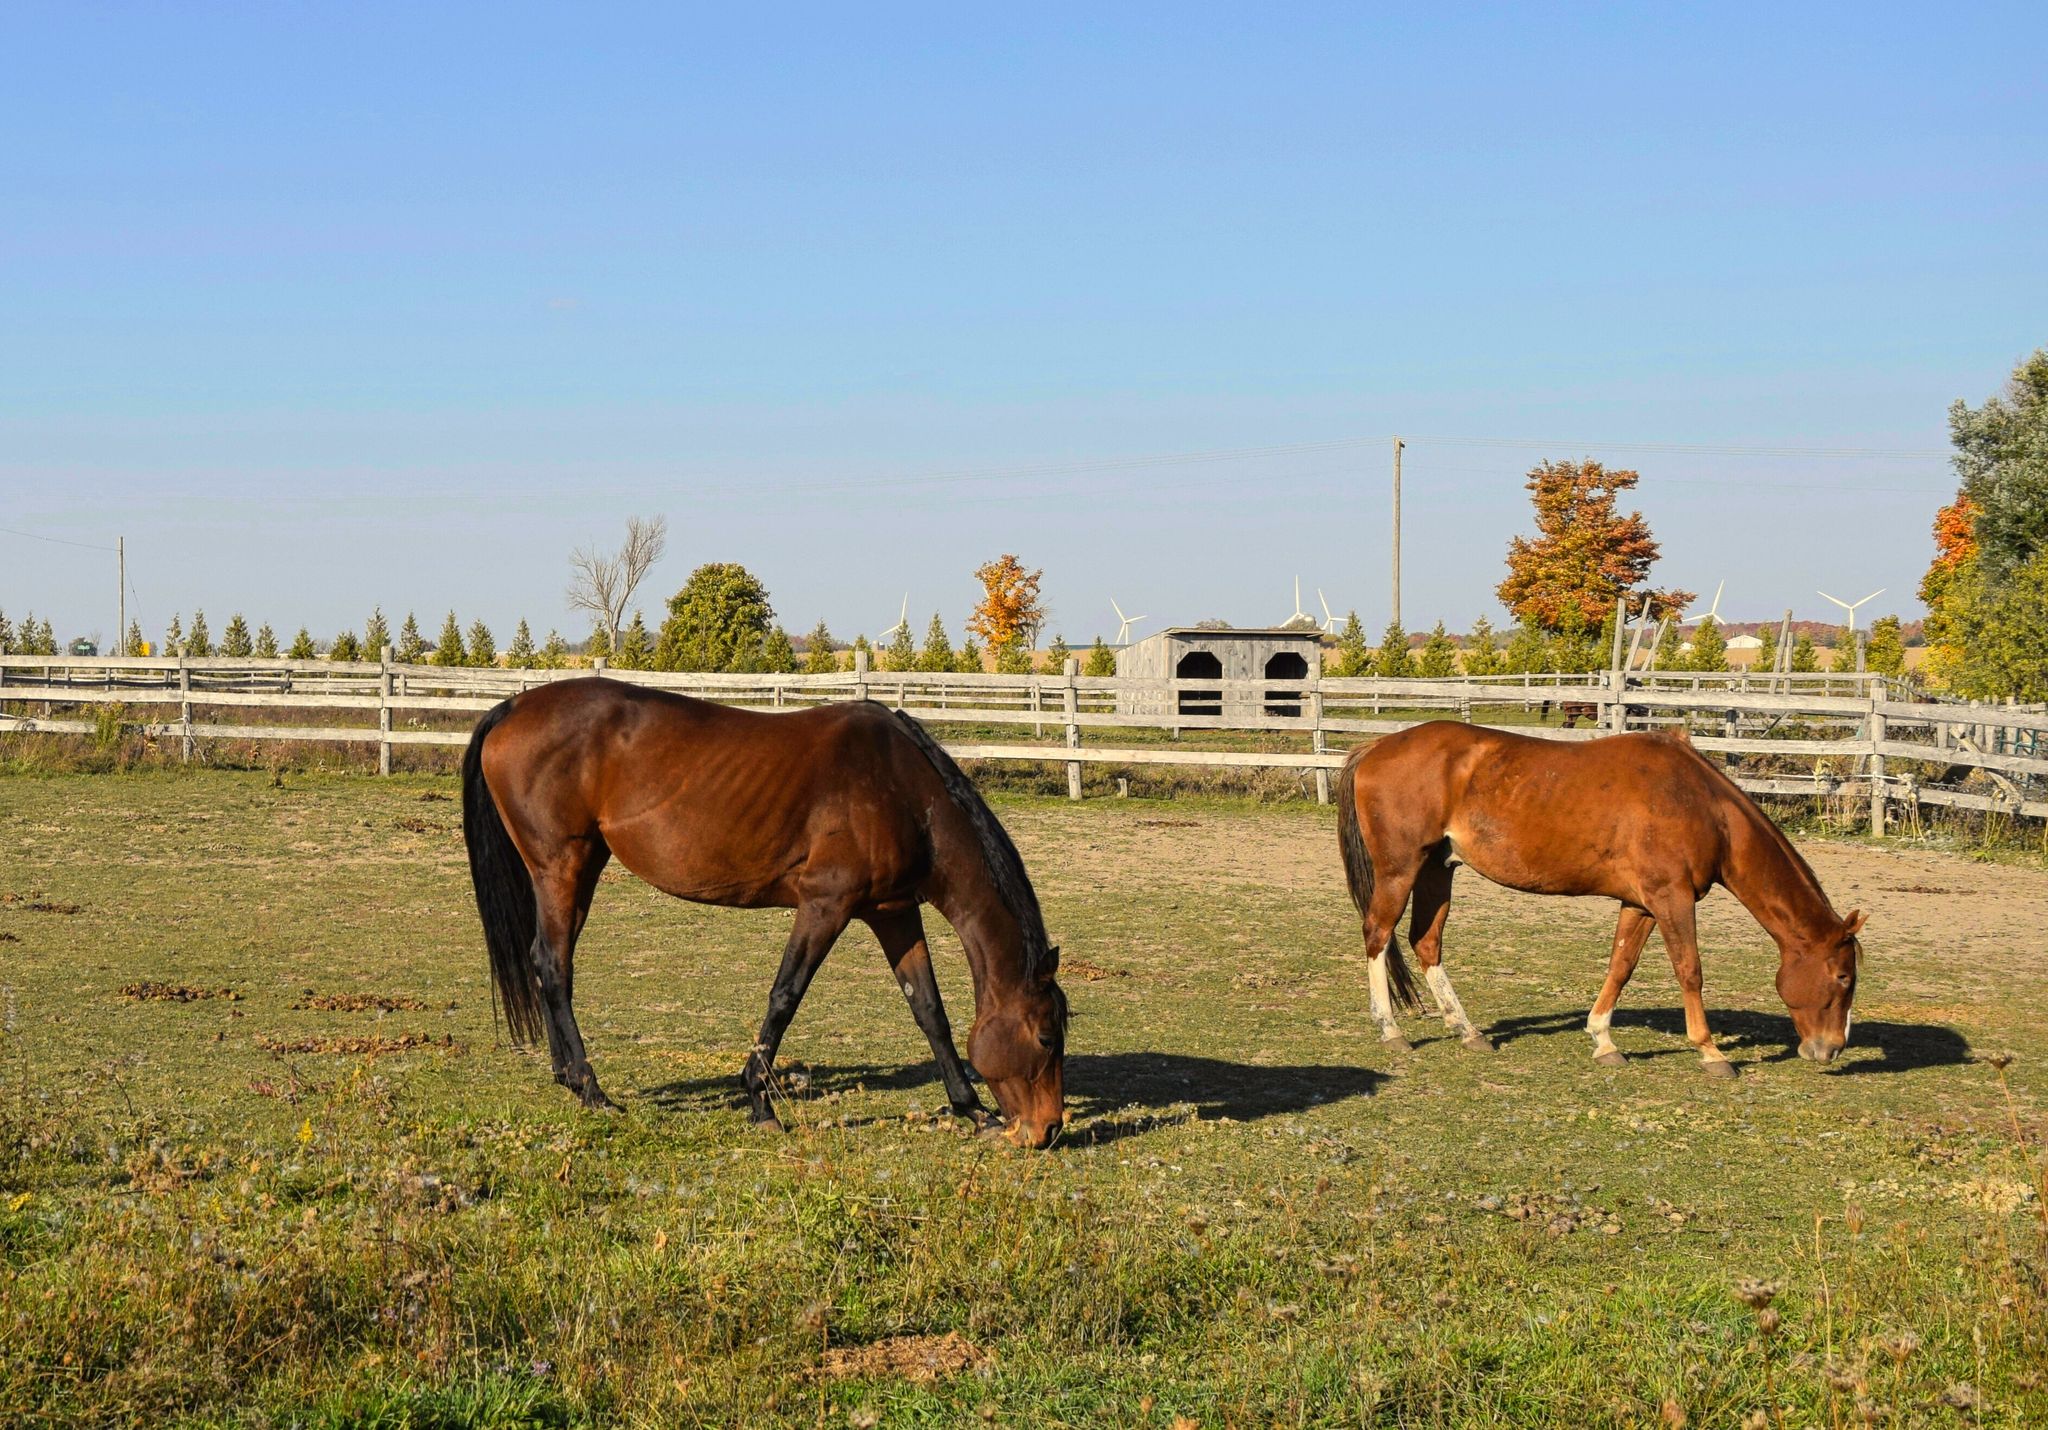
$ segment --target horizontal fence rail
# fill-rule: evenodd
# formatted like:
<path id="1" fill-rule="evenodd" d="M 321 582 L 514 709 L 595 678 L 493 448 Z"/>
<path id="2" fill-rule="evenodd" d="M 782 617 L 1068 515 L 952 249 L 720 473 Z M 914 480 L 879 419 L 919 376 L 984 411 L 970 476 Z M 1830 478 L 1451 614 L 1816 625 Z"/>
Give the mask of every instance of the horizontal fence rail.
<path id="1" fill-rule="evenodd" d="M 1846 798 L 1867 792 L 1871 828 L 1883 833 L 1895 805 L 1916 815 L 1926 804 L 2048 818 L 2048 708 L 1931 700 L 1877 674 L 1629 672 L 1395 679 L 1309 675 L 1259 680 L 1084 677 L 1073 660 L 1060 672 L 1017 675 L 873 670 L 859 651 L 854 669 L 824 674 L 732 674 L 448 667 L 384 660 L 366 662 L 202 657 L 0 656 L 0 731 L 103 736 L 125 730 L 177 744 L 188 761 L 208 739 L 374 745 L 380 772 L 389 772 L 395 747 L 465 745 L 470 717 L 527 688 L 597 674 L 746 708 L 791 710 L 851 699 L 874 699 L 938 726 L 969 727 L 944 741 L 956 758 L 1065 765 L 1069 796 L 1080 798 L 1083 766 L 1196 766 L 1303 771 L 1323 801 L 1352 744 L 1440 718 L 1507 725 L 1546 739 L 1588 739 L 1621 731 L 1683 727 L 1702 751 L 1722 756 L 1775 758 L 1772 769 L 1731 763 L 1730 774 L 1751 793 Z M 1227 733 L 1293 740 L 1295 749 L 1199 748 L 1204 738 Z M 1174 746 L 1082 742 L 1090 731 L 1165 732 Z M 313 723 L 257 723 L 263 710 L 307 712 Z M 316 711 L 360 712 L 367 723 L 317 723 Z M 1562 712 L 1564 727 L 1525 723 L 1537 713 Z"/>

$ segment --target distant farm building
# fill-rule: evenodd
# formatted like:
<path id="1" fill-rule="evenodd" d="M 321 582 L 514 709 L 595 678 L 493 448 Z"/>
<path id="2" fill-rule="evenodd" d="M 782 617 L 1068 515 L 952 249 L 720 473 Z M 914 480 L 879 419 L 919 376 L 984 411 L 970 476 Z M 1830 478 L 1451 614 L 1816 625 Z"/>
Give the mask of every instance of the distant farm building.
<path id="1" fill-rule="evenodd" d="M 1321 642 L 1316 630 L 1178 627 L 1163 630 L 1118 650 L 1116 659 L 1119 678 L 1146 680 L 1218 681 L 1218 687 L 1186 686 L 1173 691 L 1140 689 L 1118 692 L 1119 711 L 1132 714 L 1245 717 L 1266 715 L 1297 716 L 1303 712 L 1301 688 L 1225 692 L 1222 681 L 1305 681 L 1320 672 Z"/>

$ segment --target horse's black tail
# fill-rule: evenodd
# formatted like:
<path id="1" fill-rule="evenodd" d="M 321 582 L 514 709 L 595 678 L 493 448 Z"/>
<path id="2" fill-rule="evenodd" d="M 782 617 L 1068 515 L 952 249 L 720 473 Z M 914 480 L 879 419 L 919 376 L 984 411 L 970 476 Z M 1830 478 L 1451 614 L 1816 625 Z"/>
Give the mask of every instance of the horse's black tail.
<path id="1" fill-rule="evenodd" d="M 1336 790 L 1341 850 L 1351 897 L 1362 918 L 1370 923 L 1370 909 L 1376 886 L 1375 869 L 1356 809 L 1355 766 L 1365 747 L 1360 745 L 1340 767 Z M 1402 953 L 1398 935 L 1391 927 L 1387 932 L 1384 951 L 1368 949 L 1368 955 L 1385 957 L 1392 996 L 1404 1007 L 1415 1012 L 1421 1007 L 1410 970 Z"/>
<path id="2" fill-rule="evenodd" d="M 500 1011 L 514 1043 L 538 1042 L 544 1035 L 540 987 L 530 957 L 537 930 L 535 895 L 530 873 L 507 831 L 481 769 L 483 741 L 510 710 L 509 699 L 486 713 L 475 728 L 462 763 L 464 831 L 476 900 L 484 929 L 494 987 L 494 1010 Z"/>

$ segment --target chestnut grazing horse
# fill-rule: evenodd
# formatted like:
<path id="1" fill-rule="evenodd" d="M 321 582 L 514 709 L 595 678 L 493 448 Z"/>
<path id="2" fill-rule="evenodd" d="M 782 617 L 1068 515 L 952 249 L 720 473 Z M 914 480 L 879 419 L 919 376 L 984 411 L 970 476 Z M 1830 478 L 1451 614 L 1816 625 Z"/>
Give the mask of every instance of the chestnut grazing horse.
<path id="1" fill-rule="evenodd" d="M 1454 867 L 1463 862 L 1494 883 L 1532 893 L 1611 896 L 1622 904 L 1606 980 L 1586 1022 L 1598 1063 L 1625 1064 L 1610 1035 L 1611 1014 L 1653 927 L 1660 927 L 1683 996 L 1688 1039 L 1699 1051 L 1707 1074 L 1733 1078 L 1736 1069 L 1713 1044 L 1702 1001 L 1694 906 L 1716 882 L 1728 888 L 1777 942 L 1782 957 L 1776 985 L 1791 1013 L 1802 1056 L 1826 1064 L 1846 1045 L 1860 957 L 1861 912 L 1838 917 L 1809 866 L 1775 824 L 1682 734 L 1625 734 L 1571 744 L 1439 720 L 1393 734 L 1353 753 L 1341 772 L 1338 794 L 1340 841 L 1350 891 L 1363 919 L 1373 1014 L 1386 1042 L 1405 1052 L 1388 989 L 1412 1010 L 1420 1006 L 1393 932 L 1412 892 L 1411 944 L 1446 1023 L 1472 1048 L 1492 1047 L 1464 1012 L 1440 963 Z"/>
<path id="2" fill-rule="evenodd" d="M 936 1060 L 954 1113 L 989 1124 L 953 1041 L 929 957 L 919 904 L 931 902 L 960 934 L 977 998 L 968 1052 L 1010 1123 L 1005 1134 L 1021 1146 L 1048 1146 L 1062 1126 L 1066 1003 L 1036 897 L 1016 848 L 968 778 L 915 719 L 866 701 L 780 713 L 749 712 L 598 677 L 538 686 L 498 705 L 478 722 L 463 762 L 465 838 L 498 1001 L 514 1041 L 533 1042 L 545 1031 L 557 1079 L 592 1107 L 611 1107 L 594 1076 L 572 1010 L 572 957 L 602 869 L 612 856 L 651 885 L 679 898 L 728 907 L 793 907 L 796 913 L 758 1038 L 741 1074 L 754 1122 L 780 1128 L 769 1101 L 770 1071 L 780 1041 L 818 967 L 851 919 L 872 928 Z"/>

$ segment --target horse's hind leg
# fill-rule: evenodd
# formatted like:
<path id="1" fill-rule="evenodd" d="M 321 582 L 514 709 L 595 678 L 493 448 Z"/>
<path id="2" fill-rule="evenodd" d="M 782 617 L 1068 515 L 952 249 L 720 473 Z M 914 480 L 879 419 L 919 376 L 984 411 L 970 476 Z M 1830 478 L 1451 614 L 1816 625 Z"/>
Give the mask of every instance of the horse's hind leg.
<path id="1" fill-rule="evenodd" d="M 1444 861 L 1445 846 L 1440 846 L 1429 853 L 1415 879 L 1409 939 L 1444 1022 L 1468 1048 L 1491 1052 L 1493 1044 L 1478 1030 L 1464 1010 L 1441 963 L 1443 933 L 1449 910 L 1454 869 Z"/>
<path id="2" fill-rule="evenodd" d="M 573 1014 L 573 955 L 599 875 L 610 856 L 602 842 L 593 846 L 577 843 L 555 864 L 534 874 L 537 928 L 532 957 L 541 989 L 551 1057 L 557 1081 L 577 1094 L 587 1107 L 611 1109 L 615 1106 L 603 1093 L 588 1062 L 586 1050 Z"/>
<path id="3" fill-rule="evenodd" d="M 842 902 L 812 899 L 799 906 L 769 998 L 767 1012 L 742 1075 L 753 1122 L 780 1130 L 780 1123 L 770 1103 L 771 1070 L 781 1040 L 817 970 L 848 921 L 849 913 Z"/>
<path id="4" fill-rule="evenodd" d="M 1382 1043 L 1396 1052 L 1412 1051 L 1396 1020 L 1390 986 L 1389 959 L 1398 956 L 1389 948 L 1416 877 L 1412 869 L 1393 869 L 1380 862 L 1378 875 L 1363 924 L 1365 946 L 1368 959 L 1368 978 L 1371 1014 L 1381 1031 Z"/>
<path id="5" fill-rule="evenodd" d="M 927 1037 L 940 1072 L 953 1114 L 982 1123 L 992 1120 L 975 1092 L 955 1046 L 930 959 L 927 939 L 918 908 L 870 914 L 865 918 L 876 935 L 918 1025 Z"/>
<path id="6" fill-rule="evenodd" d="M 1617 1067 L 1626 1066 L 1626 1058 L 1616 1047 L 1611 1038 L 1612 1011 L 1634 971 L 1655 921 L 1646 911 L 1625 905 L 1618 919 L 1607 978 L 1588 1016 L 1586 1028 L 1595 1045 L 1595 1061 L 1604 1066 Z"/>

